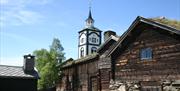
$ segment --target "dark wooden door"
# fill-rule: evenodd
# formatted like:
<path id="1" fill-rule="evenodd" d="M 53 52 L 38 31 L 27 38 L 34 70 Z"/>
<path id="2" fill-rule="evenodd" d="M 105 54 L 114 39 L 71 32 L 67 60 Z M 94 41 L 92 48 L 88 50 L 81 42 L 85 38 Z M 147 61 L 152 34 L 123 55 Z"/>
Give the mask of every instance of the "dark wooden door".
<path id="1" fill-rule="evenodd" d="M 90 91 L 98 91 L 98 84 L 97 77 L 91 77 L 90 80 Z"/>

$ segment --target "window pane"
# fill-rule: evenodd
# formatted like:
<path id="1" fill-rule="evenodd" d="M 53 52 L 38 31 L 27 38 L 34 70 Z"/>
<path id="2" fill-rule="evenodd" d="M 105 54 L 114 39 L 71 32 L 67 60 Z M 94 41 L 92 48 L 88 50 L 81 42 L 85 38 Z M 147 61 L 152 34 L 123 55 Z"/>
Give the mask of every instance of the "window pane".
<path id="1" fill-rule="evenodd" d="M 96 38 L 92 38 L 92 42 L 95 43 L 96 43 Z"/>
<path id="2" fill-rule="evenodd" d="M 81 57 L 85 56 L 84 55 L 84 48 L 82 46 L 81 51 Z"/>
<path id="3" fill-rule="evenodd" d="M 84 38 L 82 38 L 81 41 L 82 44 L 84 42 Z"/>
<path id="4" fill-rule="evenodd" d="M 140 54 L 141 60 L 146 59 L 152 59 L 152 49 L 150 48 L 143 48 L 145 49 L 141 49 L 141 53 Z"/>

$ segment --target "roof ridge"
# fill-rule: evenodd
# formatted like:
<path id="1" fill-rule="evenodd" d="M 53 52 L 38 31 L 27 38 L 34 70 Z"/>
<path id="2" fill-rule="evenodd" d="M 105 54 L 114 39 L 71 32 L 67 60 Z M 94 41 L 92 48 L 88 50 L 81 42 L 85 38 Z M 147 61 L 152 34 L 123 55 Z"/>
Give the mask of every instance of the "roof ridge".
<path id="1" fill-rule="evenodd" d="M 164 27 L 170 28 L 175 30 L 179 30 L 179 29 L 170 25 L 162 23 L 163 22 L 159 22 L 149 18 L 145 18 L 140 16 L 137 17 L 141 20 L 151 21 L 149 22 L 151 22 L 162 25 Z"/>
<path id="2" fill-rule="evenodd" d="M 18 66 L 8 65 L 0 65 L 1 66 L 7 67 L 11 67 L 22 68 L 22 66 Z"/>

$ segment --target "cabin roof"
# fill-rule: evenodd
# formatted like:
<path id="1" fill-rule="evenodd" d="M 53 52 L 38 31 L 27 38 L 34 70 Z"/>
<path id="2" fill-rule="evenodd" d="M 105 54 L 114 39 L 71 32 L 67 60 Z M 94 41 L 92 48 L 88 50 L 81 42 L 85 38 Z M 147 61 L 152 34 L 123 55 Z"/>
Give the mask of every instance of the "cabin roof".
<path id="1" fill-rule="evenodd" d="M 31 72 L 25 73 L 23 67 L 19 66 L 12 66 L 4 65 L 0 65 L 0 78 L 16 78 L 31 79 L 38 79 L 39 77 L 38 72 L 34 70 L 35 71 Z"/>
<path id="2" fill-rule="evenodd" d="M 110 56 L 121 44 L 124 40 L 125 39 L 126 39 L 131 32 L 133 29 L 134 31 L 134 27 L 135 29 L 138 25 L 143 24 L 151 25 L 152 26 L 157 27 L 166 31 L 168 31 L 168 33 L 177 34 L 179 37 L 180 33 L 180 30 L 177 29 L 168 25 L 166 25 L 156 21 L 154 21 L 151 19 L 144 18 L 140 16 L 138 16 L 133 22 L 130 27 L 129 27 L 127 31 L 125 31 L 119 39 L 117 43 L 117 45 L 116 45 L 112 48 L 113 49 L 108 52 L 108 56 Z"/>
<path id="3" fill-rule="evenodd" d="M 116 36 L 112 35 L 100 46 L 97 50 L 98 53 L 99 51 L 103 50 L 103 48 L 107 45 L 109 45 L 107 44 L 111 41 L 118 41 L 119 40 L 119 36 Z"/>
<path id="4" fill-rule="evenodd" d="M 93 54 L 85 56 L 85 57 L 80 58 L 76 60 L 70 61 L 63 65 L 62 68 L 65 68 L 70 67 L 74 65 L 76 65 L 82 63 L 88 62 L 88 61 L 97 57 L 98 57 L 99 54 L 97 53 L 93 53 Z"/>

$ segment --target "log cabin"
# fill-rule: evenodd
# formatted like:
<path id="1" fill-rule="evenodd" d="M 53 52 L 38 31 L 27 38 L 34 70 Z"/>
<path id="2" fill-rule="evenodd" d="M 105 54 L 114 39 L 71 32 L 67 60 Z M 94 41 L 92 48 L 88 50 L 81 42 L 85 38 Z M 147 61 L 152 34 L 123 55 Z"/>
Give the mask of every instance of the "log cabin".
<path id="1" fill-rule="evenodd" d="M 180 82 L 179 84 L 180 78 L 180 30 L 177 29 L 161 23 L 153 21 L 152 20 L 141 17 L 137 17 L 130 27 L 129 28 L 121 37 L 118 41 L 117 45 L 109 52 L 109 55 L 112 59 L 112 63 L 113 77 L 112 77 L 115 82 L 112 81 L 112 84 L 116 85 L 118 84 L 117 88 L 116 89 L 120 89 L 123 91 L 135 90 L 140 91 L 176 91 L 180 90 Z M 112 89 L 115 89 L 111 84 Z"/>
<path id="2" fill-rule="evenodd" d="M 108 31 L 104 33 L 105 38 L 105 42 L 99 47 L 95 53 L 89 54 L 80 58 L 76 60 L 71 59 L 66 61 L 66 62 L 62 67 L 63 78 L 62 79 L 57 86 L 57 91 L 179 91 L 180 89 L 180 30 L 170 26 L 151 20 L 153 19 L 148 19 L 138 16 L 130 26 L 127 31 L 126 31 L 119 37 L 112 31 Z"/>
<path id="3" fill-rule="evenodd" d="M 40 78 L 38 73 L 37 70 L 34 69 L 34 67 L 35 61 L 34 63 L 35 56 L 29 55 L 24 55 L 24 63 L 23 67 L 19 66 L 12 66 L 4 65 L 0 65 L 0 91 L 37 91 L 37 82 L 39 78 Z"/>

